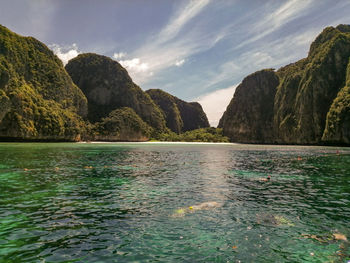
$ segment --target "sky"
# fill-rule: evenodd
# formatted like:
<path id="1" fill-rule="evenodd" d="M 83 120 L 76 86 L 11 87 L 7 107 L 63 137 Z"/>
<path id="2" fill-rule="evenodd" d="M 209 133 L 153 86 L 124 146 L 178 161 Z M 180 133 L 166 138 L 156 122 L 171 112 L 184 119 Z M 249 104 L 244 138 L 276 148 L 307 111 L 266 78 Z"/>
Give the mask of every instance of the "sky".
<path id="1" fill-rule="evenodd" d="M 245 76 L 264 68 L 278 68 L 307 56 L 310 44 L 325 27 L 341 24 L 350 24 L 350 0 L 158 0 L 1 0 L 0 23 L 16 33 L 26 36 L 33 36 L 50 47 L 64 63 L 81 53 L 92 52 L 107 56 L 117 61 L 127 69 L 134 82 L 144 90 L 151 89 L 161 89 L 187 101 L 199 101 L 203 107 L 212 126 L 216 126 L 219 120 L 233 96 L 235 89 Z"/>

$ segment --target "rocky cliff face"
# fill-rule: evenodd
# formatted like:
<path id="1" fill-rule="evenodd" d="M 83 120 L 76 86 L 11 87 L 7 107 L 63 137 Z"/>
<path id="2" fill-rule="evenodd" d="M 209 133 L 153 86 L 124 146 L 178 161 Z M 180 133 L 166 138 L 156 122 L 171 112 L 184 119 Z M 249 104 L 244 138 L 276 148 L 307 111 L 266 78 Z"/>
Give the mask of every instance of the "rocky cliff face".
<path id="1" fill-rule="evenodd" d="M 206 115 L 203 110 L 202 106 L 197 102 L 189 102 L 189 103 L 178 99 L 177 103 L 178 109 L 179 107 L 180 114 L 183 120 L 184 125 L 183 130 L 183 132 L 189 131 L 201 128 L 205 128 L 210 126 Z"/>
<path id="2" fill-rule="evenodd" d="M 322 140 L 332 143 L 336 143 L 341 142 L 341 143 L 350 144 L 350 58 L 347 69 L 347 78 L 345 86 L 338 93 L 335 100 L 333 102 L 327 115 L 326 122 L 326 126 L 323 135 Z"/>
<path id="3" fill-rule="evenodd" d="M 157 89 L 150 89 L 152 90 L 147 90 L 146 92 L 158 106 L 161 109 L 166 121 L 166 126 L 172 131 L 178 134 L 182 132 L 184 124 L 180 114 L 180 112 L 177 106 L 175 97 L 161 90 Z"/>
<path id="4" fill-rule="evenodd" d="M 73 82 L 63 67 L 62 63 L 44 44 L 33 38 L 29 37 L 23 37 L 14 33 L 0 25 L 0 139 L 27 140 L 78 140 L 84 129 L 84 123 L 80 116 L 85 116 L 87 112 L 87 101 L 84 95 L 81 91 Z"/>
<path id="5" fill-rule="evenodd" d="M 209 127 L 209 123 L 207 117 L 202 108 L 200 104 L 196 102 L 186 102 L 161 90 L 157 89 L 152 89 L 147 91 L 146 91 L 157 105 L 159 106 L 165 116 L 167 127 L 178 134 L 184 132 L 200 128 L 204 128 Z"/>
<path id="6" fill-rule="evenodd" d="M 275 129 L 278 142 L 283 143 L 315 144 L 321 143 L 326 121 L 327 114 L 331 105 L 342 87 L 344 87 L 347 67 L 350 54 L 350 34 L 342 32 L 339 29 L 330 27 L 325 29 L 316 39 L 312 44 L 307 58 L 296 63 L 296 64 L 284 67 L 279 71 L 281 80 L 281 84 L 278 88 L 275 100 Z"/>
<path id="7" fill-rule="evenodd" d="M 272 70 L 263 70 L 247 76 L 237 88 L 233 98 L 220 121 L 219 127 L 224 127 L 224 135 L 229 137 L 232 141 L 248 143 L 273 143 L 274 141 L 273 133 L 274 99 L 277 87 L 279 83 L 279 79 L 276 73 Z"/>
<path id="8" fill-rule="evenodd" d="M 346 78 L 350 54 L 350 26 L 341 25 L 335 28 L 331 27 L 325 29 L 312 44 L 307 58 L 279 69 L 275 74 L 279 80 L 279 85 L 275 88 L 275 82 L 270 84 L 257 82 L 253 83 L 252 88 L 238 96 L 245 98 L 253 97 L 249 92 L 259 93 L 265 85 L 269 85 L 271 90 L 276 89 L 276 93 L 272 92 L 266 100 L 247 100 L 246 106 L 242 106 L 240 101 L 234 97 L 222 119 L 220 124 L 223 128 L 224 134 L 229 136 L 232 141 L 248 141 L 252 138 L 259 138 L 258 130 L 268 130 L 270 134 L 265 138 L 251 142 L 272 143 L 270 142 L 297 144 L 315 144 L 331 142 L 336 143 L 349 143 L 348 94 L 349 90 L 346 84 Z M 269 106 L 269 110 L 273 109 L 273 126 L 264 127 L 260 119 L 262 114 L 250 114 L 255 109 L 274 100 L 273 107 Z M 241 136 L 239 131 L 244 128 L 253 132 L 247 132 Z M 266 109 L 259 109 L 266 113 L 270 112 Z M 234 118 L 235 122 L 227 121 Z"/>
<path id="9" fill-rule="evenodd" d="M 109 113 L 116 109 L 123 107 L 131 107 L 141 118 L 141 119 L 154 128 L 159 131 L 165 130 L 165 121 L 159 108 L 154 103 L 151 98 L 136 85 L 132 81 L 127 72 L 119 63 L 107 57 L 90 53 L 82 54 L 72 60 L 66 65 L 66 69 L 72 78 L 75 84 L 81 89 L 88 99 L 88 119 L 93 123 L 99 121 L 103 118 L 108 116 Z"/>

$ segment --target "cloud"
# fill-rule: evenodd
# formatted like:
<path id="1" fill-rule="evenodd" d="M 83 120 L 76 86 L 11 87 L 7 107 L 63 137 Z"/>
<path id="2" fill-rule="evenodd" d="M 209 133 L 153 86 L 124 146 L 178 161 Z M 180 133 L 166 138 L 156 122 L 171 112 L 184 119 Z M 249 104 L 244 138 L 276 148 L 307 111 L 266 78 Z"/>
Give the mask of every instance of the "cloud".
<path id="1" fill-rule="evenodd" d="M 148 64 L 150 70 L 154 72 L 155 74 L 160 72 L 165 69 L 172 67 L 179 57 L 183 57 L 186 62 L 185 58 L 204 51 L 209 49 L 215 45 L 215 39 L 209 35 L 204 35 L 200 36 L 197 32 L 193 32 L 192 37 L 191 34 L 184 36 L 180 39 L 166 45 L 153 45 L 151 44 L 140 49 L 134 52 L 133 55 Z M 150 79 L 147 75 L 137 74 L 138 72 L 134 72 L 135 74 L 130 74 L 137 84 L 142 84 L 140 85 L 147 83 Z"/>
<path id="2" fill-rule="evenodd" d="M 141 63 L 140 59 L 138 58 L 132 58 L 134 59 L 127 60 L 123 60 L 119 61 L 120 64 L 127 69 L 133 72 L 144 72 L 148 71 L 149 67 L 148 63 Z"/>
<path id="3" fill-rule="evenodd" d="M 179 67 L 183 65 L 185 63 L 185 59 L 180 59 L 182 60 L 178 60 L 175 62 L 175 66 Z"/>
<path id="4" fill-rule="evenodd" d="M 238 85 L 234 85 L 224 89 L 217 90 L 213 92 L 201 96 L 193 100 L 199 102 L 203 108 L 208 118 L 210 125 L 215 127 L 218 125 L 219 121 L 227 107 L 232 98 L 237 86 Z"/>
<path id="5" fill-rule="evenodd" d="M 182 7 L 180 7 L 173 17 L 170 20 L 170 21 L 164 29 L 159 33 L 158 40 L 160 42 L 165 42 L 170 40 L 175 37 L 186 24 L 187 23 L 197 15 L 200 13 L 203 8 L 209 4 L 210 0 L 192 0 L 186 6 Z"/>
<path id="6" fill-rule="evenodd" d="M 114 53 L 113 58 L 117 60 L 124 58 L 124 57 L 128 54 L 124 52 L 120 52 L 118 53 Z"/>
<path id="7" fill-rule="evenodd" d="M 304 57 L 307 55 L 307 51 L 313 39 L 315 39 L 319 31 L 317 28 L 312 28 L 302 33 L 298 32 L 289 35 L 283 38 L 279 38 L 273 41 L 271 41 L 255 47 L 246 52 L 242 53 L 237 59 L 237 63 L 243 67 L 247 69 L 254 69 L 258 70 L 260 69 L 273 67 L 273 68 L 288 64 Z"/>
<path id="8" fill-rule="evenodd" d="M 208 78 L 206 81 L 206 86 L 208 87 L 215 86 L 215 85 L 220 83 L 221 82 L 232 78 L 232 77 L 237 71 L 241 71 L 241 64 L 240 66 L 236 63 L 232 61 L 228 61 L 219 66 L 219 71 L 214 73 L 212 78 Z"/>
<path id="9" fill-rule="evenodd" d="M 252 29 L 247 33 L 252 36 L 238 45 L 233 49 L 238 49 L 255 42 L 263 38 L 268 35 L 277 30 L 289 22 L 305 14 L 309 7 L 313 4 L 315 0 L 302 0 L 304 1 L 296 0 L 289 0 L 283 4 L 269 15 L 266 13 L 263 20 L 257 20 L 257 23 L 250 26 Z"/>
<path id="10" fill-rule="evenodd" d="M 187 24 L 200 14 L 210 2 L 210 0 L 198 0 L 194 1 L 185 1 L 186 5 L 182 4 L 178 6 L 168 23 L 159 31 L 159 33 L 152 36 L 138 49 L 131 53 L 132 57 L 137 58 L 148 66 L 148 70 L 154 73 L 154 75 L 167 68 L 174 66 L 180 66 L 186 61 L 186 57 L 190 56 L 208 49 L 212 47 L 221 39 L 216 36 L 218 32 L 206 33 L 204 26 L 195 26 L 187 27 Z M 151 74 L 146 74 L 142 71 L 135 70 L 129 73 L 135 82 L 142 85 L 148 82 L 151 78 Z M 181 30 L 181 38 L 179 35 Z"/>
<path id="11" fill-rule="evenodd" d="M 289 0 L 269 16 L 267 20 L 272 20 L 274 25 L 278 26 L 283 23 L 285 23 L 301 15 L 302 10 L 304 10 L 309 6 L 311 5 L 314 0 L 301 0 L 303 1 L 297 0 Z"/>
<path id="12" fill-rule="evenodd" d="M 68 62 L 68 61 L 75 57 L 79 55 L 80 53 L 76 44 L 74 43 L 73 45 L 69 46 L 61 47 L 60 45 L 56 44 L 49 45 L 49 48 L 53 50 L 54 54 L 58 56 L 58 57 L 63 63 L 65 66 Z"/>
<path id="13" fill-rule="evenodd" d="M 113 58 L 117 60 L 122 66 L 128 70 L 128 72 L 131 76 L 135 75 L 144 76 L 153 76 L 154 73 L 150 70 L 149 64 L 145 62 L 141 62 L 141 58 L 135 58 L 124 60 L 119 60 L 122 58 L 126 57 L 127 53 L 125 52 L 121 52 L 117 53 L 114 53 Z"/>
<path id="14" fill-rule="evenodd" d="M 134 59 L 126 60 L 122 60 L 118 62 L 123 66 L 123 67 L 127 69 L 128 72 L 132 77 L 136 75 L 137 76 L 144 78 L 148 77 L 152 77 L 154 74 L 154 72 L 150 70 L 149 64 L 144 62 L 141 62 L 140 58 L 132 58 Z M 133 79 L 134 81 L 136 80 L 134 79 Z"/>
<path id="15" fill-rule="evenodd" d="M 212 2 L 208 0 L 184 2 L 187 5 L 179 5 L 166 26 L 153 36 L 141 47 L 132 53 L 133 57 L 138 58 L 148 65 L 148 70 L 152 71 L 155 75 L 163 70 L 175 65 L 179 67 L 183 65 L 188 57 L 192 56 L 210 49 L 223 40 L 231 36 L 233 41 L 237 36 L 235 32 L 241 28 L 241 22 L 248 23 L 246 15 L 223 27 L 219 30 L 206 30 L 206 26 L 211 21 L 194 19 Z M 303 1 L 295 0 L 290 0 L 275 7 L 270 14 L 266 13 L 261 19 L 257 19 L 251 26 L 252 29 L 244 33 L 245 39 L 236 45 L 232 45 L 234 49 L 227 49 L 226 53 L 243 48 L 248 44 L 254 43 L 280 28 L 290 21 L 299 17 L 304 14 L 307 9 L 315 0 L 307 0 Z M 268 51 L 264 50 L 261 51 L 254 46 L 249 52 L 243 52 L 233 61 L 228 61 L 218 68 L 217 72 L 209 75 L 206 83 L 202 86 L 202 90 L 208 90 L 212 87 L 219 84 L 224 81 L 233 80 L 238 71 L 242 72 L 242 68 L 248 66 L 247 71 L 255 71 L 256 69 L 268 67 L 275 64 L 276 56 L 271 54 L 271 50 Z M 138 84 L 144 85 L 152 79 L 149 74 L 143 74 L 144 71 L 136 70 L 129 73 Z M 191 23 L 191 27 L 188 25 L 191 21 L 196 23 Z"/>

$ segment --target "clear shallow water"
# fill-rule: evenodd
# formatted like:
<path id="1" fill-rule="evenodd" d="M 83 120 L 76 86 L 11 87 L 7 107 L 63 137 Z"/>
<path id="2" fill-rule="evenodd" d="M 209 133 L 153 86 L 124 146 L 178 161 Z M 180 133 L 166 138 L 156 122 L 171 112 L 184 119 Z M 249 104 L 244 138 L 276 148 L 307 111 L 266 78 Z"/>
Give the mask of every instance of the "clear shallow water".
<path id="1" fill-rule="evenodd" d="M 350 251 L 350 242 L 332 239 L 332 234 L 340 233 L 350 238 L 350 148 L 254 146 L 250 145 L 138 144 L 95 144 L 35 143 L 9 144 L 0 144 L 0 262 L 348 262 Z M 210 207 L 199 209 L 201 203 L 212 202 Z M 270 182 L 260 181 L 268 175 L 273 176 Z M 317 234 L 317 238 L 307 238 Z"/>

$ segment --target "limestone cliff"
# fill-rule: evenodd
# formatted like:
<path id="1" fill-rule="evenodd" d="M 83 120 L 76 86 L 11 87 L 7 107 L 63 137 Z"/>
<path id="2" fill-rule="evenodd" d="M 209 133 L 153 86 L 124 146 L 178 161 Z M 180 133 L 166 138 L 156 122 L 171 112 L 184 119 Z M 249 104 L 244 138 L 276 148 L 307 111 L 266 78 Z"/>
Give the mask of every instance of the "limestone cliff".
<path id="1" fill-rule="evenodd" d="M 209 127 L 209 123 L 207 117 L 202 108 L 200 104 L 196 102 L 186 102 L 168 93 L 158 89 L 153 89 L 146 91 L 157 105 L 159 106 L 165 116 L 166 122 L 167 127 L 174 132 L 179 134 L 180 133 L 196 129 Z"/>
<path id="2" fill-rule="evenodd" d="M 322 32 L 311 45 L 308 57 L 294 64 L 284 67 L 278 71 L 281 83 L 277 90 L 275 101 L 275 135 L 279 143 L 318 144 L 322 142 L 322 138 L 325 128 L 327 114 L 333 102 L 341 88 L 345 86 L 346 69 L 348 64 L 350 53 L 350 34 L 342 31 L 337 28 L 329 27 Z"/>
<path id="3" fill-rule="evenodd" d="M 84 123 L 81 117 L 86 115 L 87 111 L 87 101 L 84 95 L 78 87 L 74 84 L 64 68 L 61 61 L 42 43 L 31 37 L 24 37 L 14 33 L 0 25 L 0 140 L 79 140 L 80 136 L 84 131 Z"/>
<path id="4" fill-rule="evenodd" d="M 347 69 L 347 79 L 345 87 L 340 90 L 332 104 L 330 109 L 327 114 L 326 123 L 326 127 L 323 134 L 322 140 L 332 143 L 336 143 L 341 142 L 341 143 L 350 144 L 350 58 Z"/>
<path id="5" fill-rule="evenodd" d="M 86 54 L 82 54 L 73 59 L 66 65 L 66 69 L 72 78 L 75 84 L 81 89 L 88 99 L 88 119 L 93 123 L 100 121 L 102 118 L 107 117 L 109 113 L 116 109 L 123 107 L 131 107 L 141 118 L 144 121 L 152 127 L 159 131 L 165 130 L 165 121 L 161 112 L 149 96 L 138 87 L 132 80 L 125 69 L 117 62 L 105 56 L 89 53 Z"/>
<path id="6" fill-rule="evenodd" d="M 350 25 L 340 25 L 336 28 L 328 27 L 322 32 L 311 45 L 307 58 L 279 69 L 276 73 L 272 71 L 268 74 L 274 75 L 274 81 L 253 81 L 252 76 L 266 76 L 266 72 L 262 75 L 264 71 L 256 73 L 246 78 L 241 84 L 223 116 L 220 123 L 225 135 L 229 136 L 232 141 L 241 142 L 303 144 L 320 144 L 325 143 L 348 144 L 350 140 L 349 133 L 350 120 L 349 115 L 349 69 L 350 47 Z M 263 98 L 262 90 L 270 90 L 267 96 Z M 274 121 L 271 125 L 271 115 Z"/>
<path id="7" fill-rule="evenodd" d="M 177 106 L 175 97 L 161 90 L 157 89 L 150 89 L 152 90 L 147 90 L 146 92 L 158 106 L 161 109 L 166 121 L 166 126 L 172 131 L 178 134 L 182 132 L 184 124 L 180 114 L 180 112 Z"/>
<path id="8" fill-rule="evenodd" d="M 226 111 L 220 121 L 219 127 L 224 127 L 224 135 L 229 137 L 232 141 L 248 143 L 274 143 L 273 130 L 274 98 L 279 81 L 277 74 L 272 69 L 266 69 L 252 74 L 245 78 L 237 88 L 233 98 L 227 108 Z"/>

